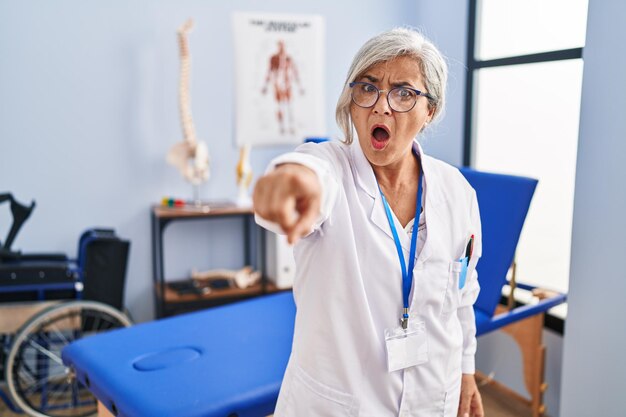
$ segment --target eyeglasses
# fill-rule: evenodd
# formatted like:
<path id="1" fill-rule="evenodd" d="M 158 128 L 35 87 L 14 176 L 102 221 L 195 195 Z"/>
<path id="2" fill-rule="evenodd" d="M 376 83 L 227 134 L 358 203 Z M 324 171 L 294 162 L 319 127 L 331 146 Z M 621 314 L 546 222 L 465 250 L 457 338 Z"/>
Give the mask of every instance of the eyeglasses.
<path id="1" fill-rule="evenodd" d="M 373 107 L 377 102 L 382 92 L 387 92 L 387 101 L 390 107 L 393 111 L 401 113 L 410 111 L 415 106 L 418 96 L 424 96 L 431 100 L 435 100 L 432 96 L 419 90 L 408 87 L 396 87 L 390 90 L 381 90 L 372 84 L 364 82 L 352 82 L 348 85 L 351 87 L 351 97 L 353 102 L 360 107 L 367 108 Z"/>

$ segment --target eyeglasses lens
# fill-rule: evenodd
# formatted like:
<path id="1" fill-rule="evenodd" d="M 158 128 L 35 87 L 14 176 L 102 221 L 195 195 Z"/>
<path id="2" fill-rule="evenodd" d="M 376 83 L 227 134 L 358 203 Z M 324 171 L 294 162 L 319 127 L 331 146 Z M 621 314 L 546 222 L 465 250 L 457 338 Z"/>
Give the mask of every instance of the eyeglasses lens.
<path id="1" fill-rule="evenodd" d="M 389 93 L 388 97 L 389 103 L 391 107 L 394 111 L 400 112 L 404 112 L 408 111 L 412 109 L 416 102 L 417 96 L 414 91 L 400 87 L 392 89 Z"/>
<path id="2" fill-rule="evenodd" d="M 416 102 L 417 96 L 414 91 L 401 87 L 396 87 L 388 92 L 388 102 L 392 110 L 399 112 L 406 112 L 412 109 Z M 352 88 L 352 100 L 359 106 L 366 108 L 371 107 L 375 105 L 380 95 L 379 89 L 374 85 L 367 83 L 356 83 Z"/>
<path id="3" fill-rule="evenodd" d="M 354 102 L 358 105 L 362 107 L 369 107 L 373 106 L 376 102 L 379 96 L 379 90 L 374 86 L 370 84 L 364 83 L 356 83 L 352 89 L 352 97 Z"/>

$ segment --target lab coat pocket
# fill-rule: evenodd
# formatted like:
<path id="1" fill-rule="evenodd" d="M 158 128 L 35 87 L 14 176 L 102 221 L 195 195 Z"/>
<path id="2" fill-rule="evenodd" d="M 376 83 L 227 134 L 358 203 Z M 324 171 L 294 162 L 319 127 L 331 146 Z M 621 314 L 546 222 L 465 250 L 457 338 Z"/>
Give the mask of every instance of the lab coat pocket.
<path id="1" fill-rule="evenodd" d="M 326 385 L 315 379 L 298 366 L 294 366 L 290 376 L 289 396 L 286 406 L 281 415 L 287 417 L 298 417 L 305 416 L 315 417 L 336 416 L 357 417 L 359 412 L 359 407 L 358 400 L 353 396 Z"/>
<path id="2" fill-rule="evenodd" d="M 460 302 L 460 293 L 461 295 L 460 285 L 461 275 L 463 271 L 464 267 L 463 261 L 451 261 L 449 267 L 448 280 L 444 302 L 442 309 L 442 315 L 448 315 L 455 311 L 458 307 Z"/>

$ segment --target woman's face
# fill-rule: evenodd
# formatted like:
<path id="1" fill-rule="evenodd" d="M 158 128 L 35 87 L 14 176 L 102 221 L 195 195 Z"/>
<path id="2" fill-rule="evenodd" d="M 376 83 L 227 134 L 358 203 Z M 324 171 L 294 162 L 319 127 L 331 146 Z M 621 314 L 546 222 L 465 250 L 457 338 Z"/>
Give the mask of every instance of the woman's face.
<path id="1" fill-rule="evenodd" d="M 350 109 L 351 117 L 358 136 L 359 143 L 365 155 L 371 164 L 376 167 L 387 167 L 392 168 L 411 156 L 412 142 L 425 123 L 431 120 L 434 109 L 429 110 L 428 99 L 423 96 L 417 96 L 416 104 L 409 112 L 399 113 L 391 109 L 387 100 L 387 93 L 392 88 L 401 86 L 413 88 L 427 93 L 418 63 L 414 58 L 404 56 L 377 64 L 368 69 L 357 81 L 369 83 L 386 92 L 381 92 L 380 97 L 373 107 L 367 108 L 360 107 L 352 101 Z"/>

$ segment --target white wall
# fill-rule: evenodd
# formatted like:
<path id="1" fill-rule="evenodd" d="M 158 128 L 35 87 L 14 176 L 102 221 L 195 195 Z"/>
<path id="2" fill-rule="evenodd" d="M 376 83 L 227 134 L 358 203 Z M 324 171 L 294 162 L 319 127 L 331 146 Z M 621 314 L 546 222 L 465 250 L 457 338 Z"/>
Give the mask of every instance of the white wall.
<path id="1" fill-rule="evenodd" d="M 465 91 L 468 6 L 468 1 L 443 0 L 439 1 L 417 1 L 417 16 L 418 26 L 434 43 L 448 59 L 449 71 L 446 112 L 442 122 L 429 131 L 423 141 L 424 148 L 426 152 L 454 165 L 461 166 L 463 159 L 464 120 L 465 112 Z"/>
<path id="2" fill-rule="evenodd" d="M 587 40 L 583 55 L 585 63 L 583 86 L 574 211 L 568 319 L 565 330 L 561 404 L 561 417 L 622 416 L 626 414 L 626 362 L 623 357 L 626 344 L 626 326 L 623 320 L 626 315 L 626 273 L 623 266 L 626 249 L 626 170 L 624 163 L 626 156 L 626 56 L 623 45 L 626 34 L 626 3 L 615 1 L 590 1 L 587 30 Z"/>
<path id="3" fill-rule="evenodd" d="M 201 191 L 204 198 L 235 198 L 235 168 L 238 156 L 233 132 L 233 68 L 231 11 L 261 11 L 321 14 L 326 20 L 326 115 L 329 136 L 339 134 L 334 122 L 334 106 L 352 57 L 367 38 L 393 26 L 418 23 L 414 0 L 383 2 L 371 0 L 296 2 L 284 0 L 252 1 L 148 0 L 87 2 L 76 0 L 0 0 L 0 192 L 11 191 L 21 202 L 37 201 L 37 209 L 14 243 L 14 250 L 65 252 L 75 257 L 79 234 L 91 226 L 115 227 L 119 235 L 132 241 L 128 273 L 126 302 L 137 321 L 152 318 L 149 207 L 165 195 L 192 197 L 190 188 L 164 160 L 170 146 L 181 139 L 177 98 L 179 69 L 176 29 L 190 16 L 197 23 L 190 37 L 192 56 L 192 105 L 198 136 L 208 142 L 213 162 L 211 180 Z M 166 234 L 173 256 L 166 258 L 166 270 L 171 277 L 182 277 L 190 267 L 236 267 L 241 261 L 238 222 L 226 222 L 211 229 L 206 222 L 170 226 Z M 261 173 L 269 160 L 286 148 L 266 148 L 252 151 L 252 163 L 255 174 Z M 0 241 L 4 241 L 10 218 L 7 206 L 0 207 Z M 188 245 L 198 246 L 192 253 L 205 257 L 190 261 Z"/>

